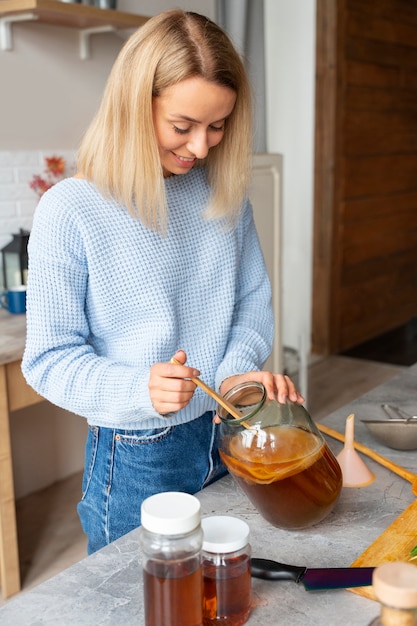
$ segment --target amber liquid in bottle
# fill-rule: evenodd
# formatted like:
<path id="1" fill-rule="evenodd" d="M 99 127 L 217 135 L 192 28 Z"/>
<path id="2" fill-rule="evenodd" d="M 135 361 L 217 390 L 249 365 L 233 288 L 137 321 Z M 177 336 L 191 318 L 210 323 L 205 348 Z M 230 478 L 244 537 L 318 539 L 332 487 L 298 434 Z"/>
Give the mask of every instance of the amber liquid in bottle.
<path id="1" fill-rule="evenodd" d="M 248 497 L 265 519 L 275 526 L 286 529 L 294 529 L 306 527 L 320 522 L 332 509 L 342 487 L 342 476 L 340 467 L 325 443 L 312 433 L 301 428 L 289 426 L 268 428 L 269 440 L 261 450 L 255 436 L 247 446 L 244 438 L 237 436 L 230 441 L 230 455 L 220 451 L 223 461 Z"/>
<path id="2" fill-rule="evenodd" d="M 249 555 L 243 555 L 229 560 L 221 566 L 206 560 L 202 563 L 204 572 L 203 581 L 204 596 L 203 605 L 203 626 L 215 626 L 223 624 L 230 626 L 239 626 L 245 623 L 249 616 L 251 605 L 251 579 L 249 559 Z"/>
<path id="3" fill-rule="evenodd" d="M 195 558 L 188 562 L 181 562 L 176 564 L 164 562 L 150 561 L 143 573 L 144 581 L 145 621 L 146 626 L 201 626 L 203 622 L 201 601 L 202 589 L 202 572 L 200 564 Z"/>

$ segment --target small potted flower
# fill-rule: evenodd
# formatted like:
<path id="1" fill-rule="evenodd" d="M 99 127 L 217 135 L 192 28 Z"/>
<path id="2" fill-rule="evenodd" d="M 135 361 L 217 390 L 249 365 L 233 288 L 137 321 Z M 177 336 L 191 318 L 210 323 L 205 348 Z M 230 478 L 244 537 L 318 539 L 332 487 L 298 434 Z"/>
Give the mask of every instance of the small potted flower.
<path id="1" fill-rule="evenodd" d="M 60 156 L 53 156 L 51 157 L 45 157 L 45 169 L 43 175 L 34 175 L 29 185 L 32 190 L 34 190 L 38 197 L 40 199 L 44 193 L 54 185 L 65 177 L 66 160 Z"/>

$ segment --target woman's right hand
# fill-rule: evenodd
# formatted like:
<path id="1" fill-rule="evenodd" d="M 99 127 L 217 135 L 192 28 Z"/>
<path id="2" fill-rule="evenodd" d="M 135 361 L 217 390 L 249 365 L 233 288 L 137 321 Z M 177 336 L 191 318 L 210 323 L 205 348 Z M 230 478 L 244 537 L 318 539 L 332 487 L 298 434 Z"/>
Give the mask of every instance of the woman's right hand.
<path id="1" fill-rule="evenodd" d="M 150 374 L 148 386 L 152 405 L 157 412 L 162 415 L 178 411 L 188 405 L 194 393 L 196 385 L 189 379 L 200 375 L 200 372 L 194 368 L 185 365 L 187 357 L 184 351 L 180 350 L 172 357 L 180 363 L 166 362 L 155 363 L 150 369 Z"/>

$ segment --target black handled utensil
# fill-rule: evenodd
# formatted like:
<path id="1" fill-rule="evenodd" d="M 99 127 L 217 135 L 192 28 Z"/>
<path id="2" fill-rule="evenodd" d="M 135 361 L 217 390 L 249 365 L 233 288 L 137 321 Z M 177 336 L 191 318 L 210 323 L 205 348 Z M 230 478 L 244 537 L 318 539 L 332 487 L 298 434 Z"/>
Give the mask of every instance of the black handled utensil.
<path id="1" fill-rule="evenodd" d="M 375 567 L 343 568 L 308 568 L 304 566 L 296 566 L 282 563 L 268 559 L 258 558 L 251 558 L 251 573 L 252 577 L 260 578 L 270 580 L 289 580 L 303 584 L 308 591 L 347 588 L 369 586 L 372 584 L 372 574 Z"/>

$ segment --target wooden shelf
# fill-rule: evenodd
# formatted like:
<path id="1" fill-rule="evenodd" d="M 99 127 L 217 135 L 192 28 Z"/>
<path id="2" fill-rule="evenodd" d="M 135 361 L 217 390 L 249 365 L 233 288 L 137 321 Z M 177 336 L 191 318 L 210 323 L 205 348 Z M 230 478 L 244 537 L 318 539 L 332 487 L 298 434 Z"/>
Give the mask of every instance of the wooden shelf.
<path id="1" fill-rule="evenodd" d="M 0 0 L 0 18 L 8 16 L 21 16 L 27 13 L 34 15 L 37 23 L 43 23 L 80 29 L 93 28 L 105 26 L 111 26 L 115 29 L 127 29 L 140 27 L 149 19 L 148 17 L 114 10 L 104 9 L 78 3 L 62 2 L 58 0 Z"/>
<path id="2" fill-rule="evenodd" d="M 143 25 L 150 18 L 143 16 L 71 2 L 62 2 L 58 0 L 0 0 L 0 50 L 9 50 L 13 49 L 12 40 L 12 23 L 34 21 L 38 23 L 75 28 L 79 31 L 80 58 L 84 60 L 90 57 L 90 37 L 94 34 L 126 29 L 134 29 Z"/>

